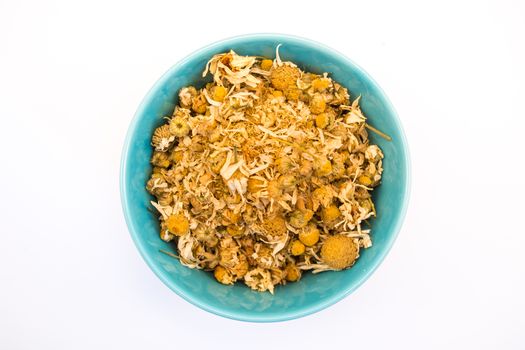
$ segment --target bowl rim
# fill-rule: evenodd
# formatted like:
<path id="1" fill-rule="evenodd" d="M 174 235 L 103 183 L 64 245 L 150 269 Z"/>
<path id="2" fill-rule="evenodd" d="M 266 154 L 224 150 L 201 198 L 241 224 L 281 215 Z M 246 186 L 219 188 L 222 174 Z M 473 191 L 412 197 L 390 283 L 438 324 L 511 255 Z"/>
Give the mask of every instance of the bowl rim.
<path id="1" fill-rule="evenodd" d="M 137 249 L 148 266 L 164 284 L 184 300 L 204 310 L 216 315 L 239 321 L 256 322 L 280 322 L 300 318 L 320 311 L 339 302 L 361 286 L 375 271 L 382 263 L 398 236 L 404 221 L 410 200 L 411 184 L 411 164 L 409 147 L 405 132 L 395 109 L 384 91 L 376 81 L 359 65 L 342 53 L 326 45 L 313 40 L 298 36 L 278 33 L 253 33 L 230 37 L 216 41 L 198 49 L 189 54 L 169 68 L 150 88 L 137 109 L 127 131 L 121 155 L 119 182 L 121 202 L 123 212 L 128 230 Z M 227 44 L 242 44 L 245 40 L 259 39 L 284 40 L 311 47 L 329 54 L 347 62 L 363 75 L 370 83 L 376 87 L 385 103 L 386 107 L 392 114 L 394 123 L 398 129 L 401 136 L 401 142 L 405 156 L 405 182 L 402 206 L 395 224 L 392 229 L 384 248 L 376 261 L 364 274 L 349 287 L 325 299 L 296 311 L 269 315 L 261 315 L 256 313 L 236 312 L 213 307 L 192 297 L 184 292 L 156 266 L 153 260 L 146 252 L 138 236 L 139 234 L 130 217 L 130 211 L 126 184 L 128 155 L 132 137 L 140 117 L 160 86 L 168 79 L 182 66 L 199 54 L 210 51 L 217 47 Z"/>

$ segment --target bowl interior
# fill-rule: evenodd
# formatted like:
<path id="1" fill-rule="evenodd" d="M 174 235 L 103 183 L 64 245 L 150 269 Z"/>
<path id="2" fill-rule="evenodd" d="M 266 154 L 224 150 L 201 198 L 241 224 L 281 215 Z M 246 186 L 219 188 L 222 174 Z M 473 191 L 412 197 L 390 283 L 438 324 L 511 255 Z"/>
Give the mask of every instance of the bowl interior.
<path id="1" fill-rule="evenodd" d="M 230 318 L 253 321 L 275 321 L 296 318 L 319 310 L 338 301 L 358 287 L 380 263 L 390 248 L 400 227 L 406 208 L 408 193 L 408 159 L 406 142 L 395 113 L 383 92 L 361 69 L 340 54 L 317 43 L 293 37 L 269 35 L 254 35 L 225 40 L 199 50 L 170 69 L 153 87 L 142 102 L 130 127 L 122 158 L 121 189 L 122 201 L 126 218 L 132 237 L 145 260 L 162 281 L 183 298 L 206 310 Z M 379 145 L 385 154 L 383 183 L 373 192 L 378 218 L 371 220 L 373 246 L 363 251 L 357 262 L 351 269 L 339 272 L 327 272 L 315 275 L 308 273 L 299 282 L 277 287 L 274 295 L 252 291 L 241 283 L 231 286 L 218 284 L 211 273 L 184 267 L 176 260 L 160 252 L 160 249 L 174 251 L 174 247 L 159 239 L 157 216 L 148 210 L 152 197 L 145 191 L 145 184 L 149 176 L 151 149 L 150 138 L 154 129 L 162 123 L 162 116 L 170 116 L 177 101 L 177 93 L 180 88 L 201 80 L 201 74 L 209 58 L 214 54 L 233 49 L 239 54 L 264 56 L 273 58 L 277 44 L 281 44 L 280 53 L 282 59 L 293 61 L 305 70 L 317 73 L 328 72 L 337 81 L 349 89 L 352 99 L 361 94 L 361 106 L 370 123 L 393 138 L 390 142 L 370 132 L 371 142 Z"/>

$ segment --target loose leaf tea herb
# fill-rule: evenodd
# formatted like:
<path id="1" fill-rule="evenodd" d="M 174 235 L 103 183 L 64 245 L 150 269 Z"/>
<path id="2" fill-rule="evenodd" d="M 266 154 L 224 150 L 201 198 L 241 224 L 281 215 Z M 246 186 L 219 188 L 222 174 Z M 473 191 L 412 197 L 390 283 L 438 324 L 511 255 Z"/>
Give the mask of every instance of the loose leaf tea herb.
<path id="1" fill-rule="evenodd" d="M 298 281 L 305 270 L 317 272 L 350 268 L 359 257 L 359 251 L 372 245 L 370 229 L 361 229 L 362 222 L 376 214 L 370 191 L 381 183 L 383 153 L 377 145 L 369 144 L 367 128 L 388 139 L 389 137 L 367 124 L 359 105 L 359 96 L 351 101 L 348 90 L 325 74 L 320 75 L 302 71 L 294 63 L 281 61 L 277 47 L 275 60 L 251 56 L 240 56 L 233 51 L 213 56 L 206 66 L 202 77 L 211 74 L 214 80 L 201 89 L 190 86 L 182 88 L 179 93 L 179 103 L 165 123 L 156 129 L 152 136 L 152 174 L 145 188 L 157 199 L 152 204 L 160 214 L 160 239 L 176 244 L 177 254 L 163 252 L 178 259 L 186 267 L 210 270 L 221 284 L 231 284 L 241 280 L 253 290 L 273 292 L 275 285 Z"/>

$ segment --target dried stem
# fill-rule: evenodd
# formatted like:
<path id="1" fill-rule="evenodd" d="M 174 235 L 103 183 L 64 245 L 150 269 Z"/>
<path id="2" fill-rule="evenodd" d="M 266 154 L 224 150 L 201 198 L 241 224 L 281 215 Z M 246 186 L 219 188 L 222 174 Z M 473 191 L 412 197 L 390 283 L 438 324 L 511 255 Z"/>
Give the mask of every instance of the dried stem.
<path id="1" fill-rule="evenodd" d="M 162 254 L 163 253 L 169 256 L 174 258 L 179 259 L 179 258 L 180 257 L 175 254 L 161 249 L 159 250 Z"/>
<path id="2" fill-rule="evenodd" d="M 370 130 L 382 137 L 388 141 L 392 141 L 392 138 L 388 135 L 375 128 L 367 123 L 365 123 L 365 127 Z"/>

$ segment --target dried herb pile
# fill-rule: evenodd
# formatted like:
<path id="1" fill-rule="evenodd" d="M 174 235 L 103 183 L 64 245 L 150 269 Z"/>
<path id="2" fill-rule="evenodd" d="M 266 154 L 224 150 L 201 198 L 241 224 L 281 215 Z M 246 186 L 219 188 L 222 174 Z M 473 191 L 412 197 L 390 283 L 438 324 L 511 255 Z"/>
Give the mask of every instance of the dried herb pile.
<path id="1" fill-rule="evenodd" d="M 302 71 L 294 63 L 281 61 L 277 47 L 275 60 L 249 56 L 241 56 L 232 51 L 213 56 L 206 66 L 203 75 L 212 74 L 213 81 L 200 90 L 190 85 L 179 91 L 179 104 L 164 124 L 155 130 L 152 139 L 154 150 L 151 160 L 153 170 L 146 189 L 157 199 L 151 202 L 160 214 L 160 238 L 176 243 L 177 253 L 181 263 L 191 268 L 210 270 L 219 282 L 229 285 L 241 280 L 253 290 L 273 292 L 275 285 L 298 281 L 305 270 L 316 272 L 350 268 L 359 256 L 359 251 L 372 245 L 370 230 L 362 227 L 366 219 L 376 215 L 370 192 L 381 180 L 383 154 L 379 147 L 369 143 L 366 119 L 359 107 L 359 96 L 351 101 L 348 90 L 325 74 L 319 75 Z"/>

